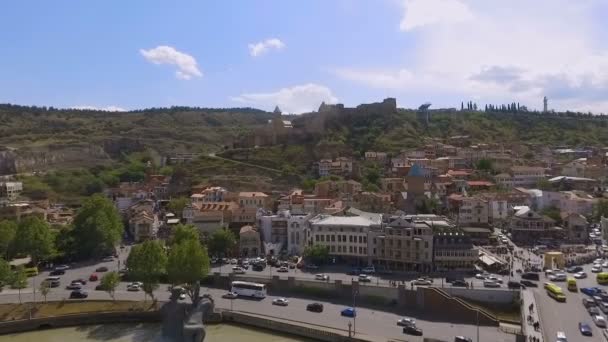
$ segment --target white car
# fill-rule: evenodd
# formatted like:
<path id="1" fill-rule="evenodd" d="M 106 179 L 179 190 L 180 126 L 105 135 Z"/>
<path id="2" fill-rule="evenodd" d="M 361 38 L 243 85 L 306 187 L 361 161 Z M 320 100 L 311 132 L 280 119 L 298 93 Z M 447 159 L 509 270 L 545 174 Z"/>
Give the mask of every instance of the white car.
<path id="1" fill-rule="evenodd" d="M 587 278 L 587 273 L 585 272 L 579 272 L 574 274 L 574 278 L 579 279 L 583 279 Z"/>
<path id="2" fill-rule="evenodd" d="M 222 298 L 231 299 L 236 299 L 238 296 L 239 295 L 235 292 L 229 292 L 227 293 L 223 295 L 222 294 Z"/>
<path id="3" fill-rule="evenodd" d="M 591 268 L 591 272 L 594 273 L 598 273 L 602 272 L 602 267 L 600 266 L 595 266 L 595 265 Z"/>
<path id="4" fill-rule="evenodd" d="M 287 267 L 281 266 L 283 267 L 281 267 L 276 271 L 278 272 L 285 273 L 289 271 Z"/>
<path id="5" fill-rule="evenodd" d="M 421 278 L 414 280 L 413 283 L 415 285 L 421 285 L 425 286 L 432 285 L 432 282 L 429 280 Z"/>
<path id="6" fill-rule="evenodd" d="M 320 280 L 324 281 L 329 280 L 329 276 L 324 274 L 316 274 L 315 276 L 315 280 Z"/>
<path id="7" fill-rule="evenodd" d="M 372 274 L 370 273 L 375 273 L 375 268 L 372 266 L 368 266 L 370 267 L 366 267 L 361 270 L 363 273 L 367 273 Z"/>
<path id="8" fill-rule="evenodd" d="M 358 277 L 359 282 L 371 282 L 371 277 L 365 274 L 360 274 Z"/>
<path id="9" fill-rule="evenodd" d="M 568 342 L 567 338 L 564 332 L 560 331 L 558 331 L 556 335 L 557 335 L 556 342 Z"/>
<path id="10" fill-rule="evenodd" d="M 604 268 L 608 268 L 608 261 L 606 261 L 602 263 L 601 266 Z"/>
<path id="11" fill-rule="evenodd" d="M 283 306 L 288 306 L 289 302 L 286 298 L 277 298 L 272 301 L 273 306 L 274 305 Z"/>
<path id="12" fill-rule="evenodd" d="M 566 281 L 567 279 L 567 275 L 564 273 L 555 273 L 549 276 L 549 280 L 554 281 Z"/>
<path id="13" fill-rule="evenodd" d="M 603 263 L 601 262 L 605 261 L 601 258 L 596 258 L 593 263 L 595 264 L 599 263 Z"/>
<path id="14" fill-rule="evenodd" d="M 233 273 L 238 274 L 245 274 L 245 270 L 243 268 L 236 266 L 234 267 L 232 267 L 232 269 Z"/>
<path id="15" fill-rule="evenodd" d="M 405 318 L 405 317 L 398 320 L 397 323 L 398 326 L 409 326 L 414 327 L 416 326 L 416 322 L 415 319 L 411 318 Z"/>
<path id="16" fill-rule="evenodd" d="M 488 288 L 497 288 L 501 286 L 500 283 L 498 283 L 494 281 L 488 280 L 484 280 L 483 285 Z"/>
<path id="17" fill-rule="evenodd" d="M 487 280 L 493 281 L 500 284 L 504 283 L 502 279 L 495 276 L 490 276 L 485 279 Z"/>
<path id="18" fill-rule="evenodd" d="M 479 273 L 475 275 L 475 278 L 478 279 L 482 280 L 487 279 L 485 278 L 489 275 L 485 274 Z"/>
<path id="19" fill-rule="evenodd" d="M 231 259 L 230 261 L 230 265 L 231 264 L 235 265 L 238 264 L 238 260 L 236 259 Z"/>
<path id="20" fill-rule="evenodd" d="M 137 284 L 129 284 L 127 287 L 127 291 L 140 291 L 141 287 Z"/>
<path id="21" fill-rule="evenodd" d="M 594 317 L 593 315 L 593 320 L 596 325 L 597 326 L 601 328 L 606 328 L 607 324 L 606 325 L 606 320 L 603 316 L 599 315 L 595 315 Z"/>

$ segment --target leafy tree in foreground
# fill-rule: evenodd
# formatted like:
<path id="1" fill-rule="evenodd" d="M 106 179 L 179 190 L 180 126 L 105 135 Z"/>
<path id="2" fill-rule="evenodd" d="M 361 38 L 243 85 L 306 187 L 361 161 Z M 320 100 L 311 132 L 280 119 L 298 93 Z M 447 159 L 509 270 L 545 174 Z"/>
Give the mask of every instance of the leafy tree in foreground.
<path id="1" fill-rule="evenodd" d="M 54 253 L 54 237 L 48 224 L 40 218 L 34 216 L 30 216 L 23 219 L 19 222 L 18 227 L 13 244 L 15 252 L 31 256 L 33 264 L 36 264 L 42 260 L 51 257 Z"/>
<path id="2" fill-rule="evenodd" d="M 600 199 L 596 204 L 593 209 L 593 217 L 594 221 L 599 222 L 602 216 L 603 217 L 608 217 L 608 200 Z"/>
<path id="3" fill-rule="evenodd" d="M 11 277 L 11 271 L 9 263 L 5 260 L 1 258 L 0 259 L 0 284 L 4 285 L 6 283 L 10 281 Z"/>
<path id="4" fill-rule="evenodd" d="M 17 224 L 13 221 L 5 220 L 0 222 L 0 255 L 4 257 L 9 258 L 9 248 L 11 247 L 14 240 L 17 229 Z"/>
<path id="5" fill-rule="evenodd" d="M 329 256 L 329 249 L 327 246 L 317 245 L 309 246 L 305 248 L 304 252 L 304 256 L 316 264 L 323 264 L 328 260 Z"/>
<path id="6" fill-rule="evenodd" d="M 127 266 L 131 275 L 136 279 L 143 282 L 143 291 L 153 299 L 154 299 L 153 291 L 157 289 L 160 281 L 160 277 L 166 272 L 167 258 L 164 248 L 158 241 L 153 240 L 134 246 L 132 249 L 127 260 Z"/>
<path id="7" fill-rule="evenodd" d="M 84 202 L 83 206 L 75 218 L 74 223 L 74 228 L 72 231 L 77 257 L 84 259 L 94 257 L 98 257 L 104 254 L 113 252 L 115 246 L 120 240 L 124 230 L 120 216 L 117 210 L 110 200 L 100 195 L 93 195 Z"/>
<path id="8" fill-rule="evenodd" d="M 200 288 L 200 280 L 208 274 L 209 268 L 209 260 L 206 248 L 201 245 L 198 241 L 191 240 L 187 240 L 173 246 L 170 252 L 167 267 L 168 277 L 172 285 L 185 284 L 186 290 L 193 303 L 199 298 Z"/>
<path id="9" fill-rule="evenodd" d="M 189 199 L 185 197 L 177 197 L 179 198 L 174 198 L 169 201 L 168 205 L 168 209 L 173 213 L 179 217 L 182 217 L 182 213 L 184 208 L 190 203 Z"/>
<path id="10" fill-rule="evenodd" d="M 47 301 L 47 297 L 51 290 L 50 283 L 48 280 L 45 280 L 41 282 L 39 286 L 39 291 L 44 298 L 45 304 Z"/>
<path id="11" fill-rule="evenodd" d="M 109 294 L 113 301 L 114 299 L 115 301 L 115 291 L 117 287 L 120 282 L 120 275 L 116 272 L 112 271 L 112 272 L 105 273 L 100 282 L 100 284 L 102 289 Z"/>
<path id="12" fill-rule="evenodd" d="M 16 268 L 16 269 L 12 274 L 11 276 L 10 283 L 11 288 L 18 289 L 19 302 L 22 303 L 21 294 L 21 289 L 26 288 L 28 283 L 27 279 L 28 281 L 27 275 L 23 266 L 20 266 Z"/>
<path id="13" fill-rule="evenodd" d="M 220 229 L 213 232 L 208 242 L 208 248 L 212 255 L 224 255 L 228 252 L 232 250 L 236 244 L 236 238 L 234 234 L 231 230 L 227 229 Z"/>
<path id="14" fill-rule="evenodd" d="M 173 238 L 172 236 L 171 244 L 178 244 L 184 241 L 189 240 L 199 241 L 199 234 L 197 230 L 194 226 L 190 225 L 184 225 L 180 224 L 176 226 L 176 227 L 173 233 Z"/>

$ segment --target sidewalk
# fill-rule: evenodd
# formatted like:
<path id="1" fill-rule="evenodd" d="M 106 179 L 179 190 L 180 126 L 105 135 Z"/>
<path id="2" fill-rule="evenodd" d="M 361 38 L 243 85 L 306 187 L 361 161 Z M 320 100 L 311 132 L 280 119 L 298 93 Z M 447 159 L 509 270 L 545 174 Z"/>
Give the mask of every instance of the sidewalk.
<path id="1" fill-rule="evenodd" d="M 537 308 L 535 297 L 533 292 L 525 289 L 522 293 L 523 300 L 522 307 L 522 312 L 524 313 L 524 317 L 522 317 L 523 322 L 522 323 L 524 336 L 526 336 L 526 341 L 529 342 L 536 338 L 536 341 L 544 342 L 544 336 L 542 330 L 542 325 L 541 323 L 540 328 L 537 332 L 533 327 L 532 323 L 527 320 L 528 316 L 532 316 L 532 322 L 540 322 L 539 315 L 538 306 Z M 529 309 L 531 305 L 533 305 L 533 309 L 531 313 Z"/>

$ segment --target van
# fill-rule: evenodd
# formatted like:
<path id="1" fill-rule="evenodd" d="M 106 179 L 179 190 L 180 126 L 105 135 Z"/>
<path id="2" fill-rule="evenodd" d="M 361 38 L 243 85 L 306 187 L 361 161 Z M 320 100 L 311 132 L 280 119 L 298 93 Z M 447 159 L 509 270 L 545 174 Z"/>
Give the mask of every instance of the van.
<path id="1" fill-rule="evenodd" d="M 597 274 L 596 279 L 598 284 L 603 285 L 608 284 L 608 273 L 606 272 L 601 272 Z"/>
<path id="2" fill-rule="evenodd" d="M 578 291 L 576 279 L 569 277 L 567 279 L 567 289 L 572 292 L 576 292 Z"/>
<path id="3" fill-rule="evenodd" d="M 568 342 L 567 338 L 564 332 L 560 331 L 558 331 L 556 335 L 556 342 Z"/>

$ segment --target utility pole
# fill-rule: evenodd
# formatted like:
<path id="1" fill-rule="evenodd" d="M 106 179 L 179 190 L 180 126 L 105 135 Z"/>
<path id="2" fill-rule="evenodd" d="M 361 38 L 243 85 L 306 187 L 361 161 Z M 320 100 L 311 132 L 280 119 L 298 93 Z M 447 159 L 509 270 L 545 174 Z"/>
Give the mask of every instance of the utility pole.
<path id="1" fill-rule="evenodd" d="M 477 330 L 477 342 L 480 342 L 479 333 L 479 308 L 477 308 L 476 314 Z"/>
<path id="2" fill-rule="evenodd" d="M 357 314 L 356 309 L 356 299 L 357 291 L 353 290 L 353 310 L 354 314 L 353 319 L 353 335 L 357 334 L 356 333 L 356 318 Z"/>

